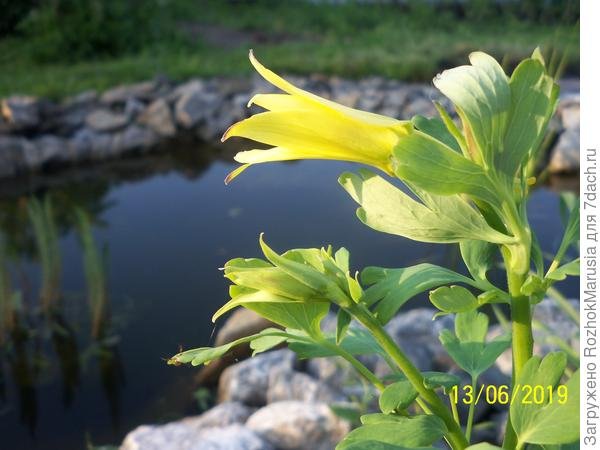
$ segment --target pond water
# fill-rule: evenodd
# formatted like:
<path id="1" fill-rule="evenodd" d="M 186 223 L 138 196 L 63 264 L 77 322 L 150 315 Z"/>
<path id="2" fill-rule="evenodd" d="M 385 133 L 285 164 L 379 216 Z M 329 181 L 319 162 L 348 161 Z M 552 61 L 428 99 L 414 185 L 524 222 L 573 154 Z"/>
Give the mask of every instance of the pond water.
<path id="1" fill-rule="evenodd" d="M 2 183 L 0 187 L 0 225 L 3 242 L 0 265 L 0 297 L 4 320 L 0 324 L 0 432 L 2 449 L 82 449 L 88 443 L 118 445 L 127 432 L 141 423 L 160 422 L 199 412 L 193 396 L 195 368 L 167 366 L 164 360 L 182 348 L 208 345 L 215 329 L 209 316 L 227 300 L 227 282 L 218 269 L 230 258 L 259 256 L 258 236 L 261 231 L 275 250 L 327 244 L 347 247 L 351 252 L 351 264 L 356 269 L 369 265 L 398 267 L 426 261 L 460 269 L 456 245 L 418 244 L 405 239 L 377 233 L 361 224 L 355 216 L 356 206 L 335 181 L 342 171 L 356 168 L 353 164 L 313 162 L 279 163 L 251 168 L 228 187 L 222 181 L 234 165 L 212 148 L 192 147 L 157 155 L 64 172 L 60 174 Z M 541 187 L 531 196 L 531 220 L 545 251 L 556 249 L 562 231 L 556 191 Z M 578 294 L 577 279 L 559 285 L 563 293 L 572 297 Z M 417 306 L 424 298 L 411 301 Z"/>

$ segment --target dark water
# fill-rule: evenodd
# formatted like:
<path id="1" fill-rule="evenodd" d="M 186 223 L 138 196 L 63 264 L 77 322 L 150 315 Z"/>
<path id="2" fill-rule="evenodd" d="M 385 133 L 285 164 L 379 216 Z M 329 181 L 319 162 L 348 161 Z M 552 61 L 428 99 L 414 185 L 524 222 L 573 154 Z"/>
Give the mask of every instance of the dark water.
<path id="1" fill-rule="evenodd" d="M 121 162 L 92 169 L 80 170 L 0 185 L 0 225 L 4 242 L 4 298 L 17 292 L 21 297 L 0 327 L 3 337 L 0 343 L 0 449 L 83 449 L 87 443 L 118 445 L 127 431 L 142 423 L 165 421 L 198 411 L 192 398 L 194 369 L 167 366 L 164 359 L 183 348 L 208 345 L 213 329 L 209 317 L 227 298 L 227 283 L 217 269 L 234 256 L 259 256 L 257 238 L 261 231 L 275 250 L 329 244 L 350 248 L 354 269 L 368 265 L 403 266 L 425 261 L 458 268 L 457 247 L 415 243 L 402 238 L 377 233 L 363 226 L 354 215 L 356 205 L 337 184 L 336 178 L 342 171 L 355 168 L 352 164 L 311 162 L 266 165 L 252 168 L 227 188 L 222 181 L 234 165 L 208 148 L 196 148 Z M 44 314 L 40 299 L 44 272 L 30 221 L 33 199 L 51 198 L 52 220 L 57 231 L 60 268 L 49 288 L 51 305 Z M 534 192 L 530 207 L 531 221 L 545 250 L 556 249 L 561 233 L 557 194 L 546 187 Z M 561 284 L 561 290 L 570 297 L 578 294 L 576 280 Z M 86 220 L 92 231 L 85 231 Z"/>

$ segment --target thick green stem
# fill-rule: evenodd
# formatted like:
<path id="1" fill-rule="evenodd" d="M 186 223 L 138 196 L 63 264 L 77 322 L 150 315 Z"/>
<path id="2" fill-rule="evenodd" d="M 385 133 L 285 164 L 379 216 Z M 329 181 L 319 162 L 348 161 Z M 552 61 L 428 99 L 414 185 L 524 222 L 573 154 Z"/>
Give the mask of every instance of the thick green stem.
<path id="1" fill-rule="evenodd" d="M 346 309 L 355 317 L 371 332 L 373 336 L 386 353 L 390 356 L 395 363 L 414 387 L 422 398 L 427 402 L 432 413 L 441 418 L 444 422 L 448 430 L 446 438 L 453 450 L 462 450 L 469 445 L 459 425 L 454 419 L 451 413 L 446 406 L 434 391 L 425 387 L 423 376 L 389 335 L 368 309 L 361 305 L 353 305 Z"/>
<path id="2" fill-rule="evenodd" d="M 524 275 L 509 273 L 508 277 L 509 291 L 511 295 L 512 340 L 513 367 L 512 384 L 513 389 L 524 365 L 531 358 L 533 349 L 532 317 L 530 301 L 529 297 L 520 294 L 521 286 L 524 280 Z M 503 448 L 508 449 L 514 449 L 517 443 L 517 438 L 509 419 L 507 425 Z"/>
<path id="3" fill-rule="evenodd" d="M 473 424 L 475 407 L 475 403 L 474 399 L 470 402 L 469 406 L 467 422 L 465 435 L 468 442 L 471 442 L 471 437 Z M 476 388 L 477 382 L 477 378 L 473 377 L 471 384 L 473 393 L 477 392 Z"/>

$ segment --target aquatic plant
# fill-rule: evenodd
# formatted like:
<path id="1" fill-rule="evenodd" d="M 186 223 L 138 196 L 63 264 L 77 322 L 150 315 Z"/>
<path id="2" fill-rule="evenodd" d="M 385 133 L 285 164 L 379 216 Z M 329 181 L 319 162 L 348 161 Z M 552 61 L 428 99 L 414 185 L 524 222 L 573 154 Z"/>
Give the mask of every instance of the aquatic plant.
<path id="1" fill-rule="evenodd" d="M 348 108 L 301 90 L 262 66 L 251 54 L 251 63 L 265 79 L 286 93 L 257 95 L 250 102 L 269 110 L 233 125 L 223 137 L 241 136 L 270 145 L 271 149 L 237 153 L 236 160 L 244 164 L 227 176 L 227 183 L 253 164 L 294 159 L 332 159 L 359 162 L 381 170 L 391 181 L 367 169 L 342 174 L 338 181 L 358 205 L 358 220 L 375 230 L 423 242 L 447 244 L 457 243 L 469 275 L 428 263 L 402 268 L 367 267 L 358 273 L 351 270 L 348 250 L 328 247 L 291 250 L 277 254 L 260 236 L 260 245 L 264 258 L 237 258 L 225 263 L 224 274 L 231 282 L 230 301 L 216 312 L 213 321 L 239 305 L 254 311 L 283 328 L 271 328 L 216 348 L 199 348 L 178 353 L 170 359 L 170 364 L 203 364 L 222 356 L 238 344 L 249 342 L 255 354 L 285 343 L 301 357 L 341 356 L 380 391 L 380 413 L 361 416 L 362 424 L 338 443 L 337 450 L 386 449 L 429 449 L 443 438 L 453 450 L 499 448 L 489 443 L 472 444 L 474 410 L 483 392 L 485 401 L 508 405 L 509 413 L 503 449 L 556 448 L 579 439 L 579 371 L 567 370 L 567 354 L 561 350 L 542 357 L 533 355 L 532 311 L 556 282 L 579 274 L 579 258 L 566 262 L 567 249 L 578 242 L 579 214 L 577 202 L 568 202 L 568 223 L 561 243 L 548 266 L 527 215 L 528 196 L 536 180 L 530 172 L 557 104 L 559 87 L 549 73 L 538 49 L 508 76 L 494 58 L 480 51 L 470 54 L 470 64 L 444 71 L 432 82 L 453 104 L 458 117 L 458 125 L 440 103 L 435 105 L 440 117 L 398 120 Z M 383 327 L 414 296 L 425 291 L 440 315 L 454 315 L 454 330 L 443 329 L 438 338 L 450 357 L 467 375 L 470 381 L 465 387 L 455 374 L 419 371 L 400 346 Z M 510 386 L 492 386 L 493 401 L 478 379 L 505 350 L 512 347 L 513 374 Z M 356 358 L 363 353 L 378 353 L 398 375 L 392 382 L 380 379 Z M 506 305 L 510 312 L 506 333 L 488 340 L 488 306 Z M 338 317 L 335 333 L 324 332 L 320 323 L 333 307 Z M 506 283 L 496 284 L 487 276 L 501 256 Z M 467 418 L 459 418 L 457 402 L 468 404 Z M 410 191 L 410 196 L 396 185 L 400 182 Z"/>
<path id="2" fill-rule="evenodd" d="M 99 339 L 103 337 L 108 318 L 108 295 L 106 283 L 106 259 L 105 255 L 98 247 L 94 238 L 90 216 L 86 212 L 79 208 L 75 208 L 75 215 L 81 247 L 83 255 L 83 263 L 88 294 L 88 301 L 90 309 L 91 321 L 91 336 L 95 339 Z"/>
<path id="3" fill-rule="evenodd" d="M 52 203 L 50 197 L 46 197 L 43 201 L 36 198 L 30 199 L 28 203 L 28 214 L 35 238 L 37 250 L 42 272 L 42 283 L 40 289 L 40 297 L 42 308 L 45 312 L 49 312 L 51 308 L 56 306 L 55 303 L 60 297 L 61 260 L 57 229 L 53 213 Z"/>

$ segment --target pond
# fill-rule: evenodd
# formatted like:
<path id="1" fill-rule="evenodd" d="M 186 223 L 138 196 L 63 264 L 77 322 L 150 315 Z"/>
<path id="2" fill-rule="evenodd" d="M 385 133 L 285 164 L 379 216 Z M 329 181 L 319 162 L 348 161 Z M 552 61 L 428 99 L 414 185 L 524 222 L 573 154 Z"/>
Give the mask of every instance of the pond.
<path id="1" fill-rule="evenodd" d="M 227 300 L 227 283 L 219 269 L 229 258 L 259 256 L 258 236 L 261 231 L 275 250 L 320 245 L 346 246 L 351 252 L 351 265 L 356 269 L 369 265 L 398 267 L 426 261 L 460 269 L 456 245 L 423 244 L 375 232 L 361 224 L 355 216 L 356 205 L 336 183 L 340 172 L 356 168 L 353 164 L 311 161 L 254 166 L 227 187 L 222 180 L 234 166 L 228 156 L 212 148 L 186 145 L 169 153 L 122 160 L 98 166 L 1 183 L 0 188 L 0 225 L 3 242 L 0 265 L 0 307 L 4 307 L 0 329 L 0 432 L 3 449 L 82 449 L 87 444 L 118 445 L 129 430 L 143 423 L 162 422 L 200 411 L 194 398 L 196 369 L 167 366 L 164 360 L 182 348 L 208 345 L 215 330 L 209 316 Z M 533 193 L 530 210 L 532 224 L 545 250 L 549 252 L 557 248 L 562 232 L 557 192 L 544 186 Z M 578 295 L 577 279 L 559 285 L 563 293 L 571 298 Z M 425 296 L 412 301 L 409 306 L 424 304 Z"/>

